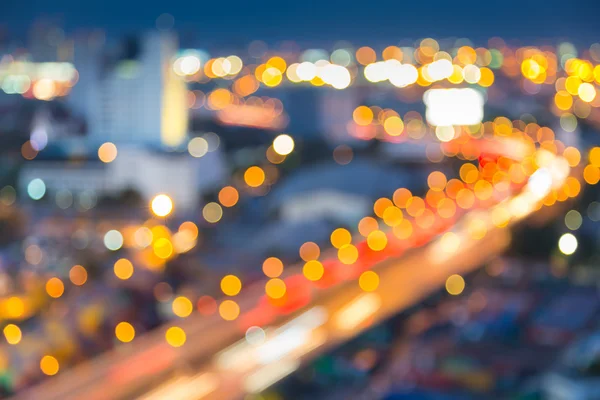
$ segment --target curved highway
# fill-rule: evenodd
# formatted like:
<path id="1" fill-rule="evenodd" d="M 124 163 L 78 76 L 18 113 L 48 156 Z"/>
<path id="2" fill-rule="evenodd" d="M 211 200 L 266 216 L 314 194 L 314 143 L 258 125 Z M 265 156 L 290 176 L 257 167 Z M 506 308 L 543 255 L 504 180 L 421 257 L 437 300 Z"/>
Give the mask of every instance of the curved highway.
<path id="1" fill-rule="evenodd" d="M 178 324 L 187 333 L 187 341 L 182 347 L 174 348 L 164 341 L 166 326 L 100 357 L 80 365 L 20 394 L 17 399 L 46 400 L 84 399 L 88 400 L 129 399 L 136 398 L 148 400 L 170 399 L 187 400 L 212 399 L 224 400 L 241 398 L 245 393 L 259 392 L 296 370 L 300 364 L 314 356 L 358 334 L 368 327 L 414 304 L 442 286 L 450 274 L 466 274 L 506 248 L 510 241 L 510 227 L 541 209 L 542 200 L 553 190 L 561 187 L 573 173 L 565 159 L 542 149 L 536 149 L 535 158 L 538 169 L 511 195 L 485 208 L 475 208 L 464 212 L 450 223 L 435 225 L 435 229 L 423 230 L 416 241 L 390 243 L 384 252 L 361 262 L 359 273 L 370 268 L 379 275 L 379 286 L 372 292 L 364 292 L 356 282 L 356 270 L 337 283 L 326 287 L 311 286 L 309 293 L 288 310 L 273 315 L 259 305 L 264 301 L 264 282 L 247 288 L 237 298 L 242 313 L 236 322 L 227 322 L 216 316 L 209 317 L 193 316 Z M 500 138 L 476 140 L 483 154 L 501 155 L 518 161 L 529 155 L 521 141 Z M 286 283 L 302 277 L 301 265 L 287 269 Z M 473 238 L 469 226 L 474 219 L 487 233 L 481 238 Z M 244 337 L 247 327 L 259 325 L 263 330 L 248 339 Z M 493 219 L 500 211 L 507 222 L 500 227 Z M 321 259 L 335 259 L 335 254 L 325 253 Z"/>

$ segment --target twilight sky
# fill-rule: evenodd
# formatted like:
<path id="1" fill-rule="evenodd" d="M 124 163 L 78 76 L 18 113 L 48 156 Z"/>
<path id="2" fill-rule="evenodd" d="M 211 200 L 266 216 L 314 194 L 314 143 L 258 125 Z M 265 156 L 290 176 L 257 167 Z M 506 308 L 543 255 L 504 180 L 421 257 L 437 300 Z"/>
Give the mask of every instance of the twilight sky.
<path id="1" fill-rule="evenodd" d="M 274 40 L 290 39 L 299 40 L 336 40 L 347 39 L 359 44 L 382 40 L 388 42 L 408 38 L 460 36 L 480 40 L 495 36 L 529 42 L 537 38 L 568 38 L 586 45 L 600 40 L 600 1 L 596 0 L 453 0 L 408 0 L 347 1 L 333 0 L 311 1 L 233 0 L 164 1 L 92 0 L 1 0 L 0 5 L 0 23 L 16 36 L 22 37 L 33 20 L 45 16 L 52 16 L 59 19 L 68 32 L 83 28 L 103 28 L 112 36 L 153 28 L 157 17 L 166 12 L 174 16 L 176 29 L 213 42 L 242 41 L 246 43 L 253 39 Z"/>

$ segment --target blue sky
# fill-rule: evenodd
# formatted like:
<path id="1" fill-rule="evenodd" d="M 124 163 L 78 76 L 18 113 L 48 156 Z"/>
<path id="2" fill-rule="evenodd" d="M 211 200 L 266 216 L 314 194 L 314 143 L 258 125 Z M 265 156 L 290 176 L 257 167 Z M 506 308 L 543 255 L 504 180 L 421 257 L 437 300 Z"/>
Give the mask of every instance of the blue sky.
<path id="1" fill-rule="evenodd" d="M 495 36 L 532 42 L 535 38 L 568 38 L 588 44 L 600 40 L 600 1 L 596 0 L 497 0 L 457 0 L 453 1 L 429 0 L 326 1 L 220 0 L 179 1 L 175 0 L 169 2 L 113 0 L 94 1 L 68 0 L 5 0 L 0 3 L 0 23 L 6 26 L 16 35 L 23 35 L 31 21 L 42 16 L 51 15 L 59 18 L 68 31 L 93 27 L 105 29 L 111 36 L 152 28 L 158 15 L 167 12 L 174 16 L 176 30 L 191 32 L 207 40 L 242 40 L 246 42 L 256 38 L 270 40 L 312 40 L 321 39 L 334 40 L 347 39 L 360 43 L 381 40 L 396 41 L 403 38 L 462 36 L 480 40 Z"/>

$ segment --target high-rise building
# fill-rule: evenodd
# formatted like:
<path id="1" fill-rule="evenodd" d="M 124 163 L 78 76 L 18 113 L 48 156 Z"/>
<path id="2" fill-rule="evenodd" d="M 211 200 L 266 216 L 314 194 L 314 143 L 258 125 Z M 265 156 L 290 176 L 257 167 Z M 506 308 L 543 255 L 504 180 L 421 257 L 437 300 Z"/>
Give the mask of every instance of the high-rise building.
<path id="1" fill-rule="evenodd" d="M 171 147 L 178 146 L 186 139 L 188 120 L 188 108 L 186 102 L 186 84 L 173 72 L 172 62 L 177 50 L 177 40 L 172 34 L 155 32 L 143 36 L 141 39 L 130 39 L 123 47 L 121 53 L 101 66 L 99 71 L 94 70 L 93 62 L 87 65 L 85 70 L 81 71 L 80 82 L 86 103 L 84 115 L 88 122 L 89 139 L 92 143 L 111 142 Z M 91 54 L 95 62 L 103 62 Z M 75 55 L 77 68 L 77 49 Z"/>

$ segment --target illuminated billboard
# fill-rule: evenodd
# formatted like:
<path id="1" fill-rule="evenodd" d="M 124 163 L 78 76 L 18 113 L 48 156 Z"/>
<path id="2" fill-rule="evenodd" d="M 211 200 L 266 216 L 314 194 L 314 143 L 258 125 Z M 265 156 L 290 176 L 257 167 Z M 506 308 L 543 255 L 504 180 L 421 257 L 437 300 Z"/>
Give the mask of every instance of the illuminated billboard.
<path id="1" fill-rule="evenodd" d="M 483 118 L 483 111 L 484 99 L 482 93 L 470 88 L 453 88 L 451 89 L 431 89 L 425 92 L 423 98 L 426 108 L 426 118 L 428 123 L 434 126 L 475 125 L 481 122 Z"/>

